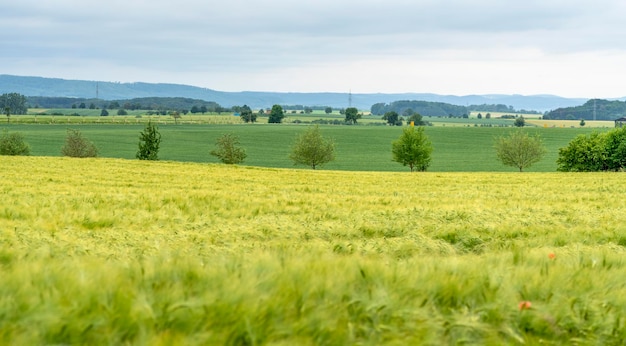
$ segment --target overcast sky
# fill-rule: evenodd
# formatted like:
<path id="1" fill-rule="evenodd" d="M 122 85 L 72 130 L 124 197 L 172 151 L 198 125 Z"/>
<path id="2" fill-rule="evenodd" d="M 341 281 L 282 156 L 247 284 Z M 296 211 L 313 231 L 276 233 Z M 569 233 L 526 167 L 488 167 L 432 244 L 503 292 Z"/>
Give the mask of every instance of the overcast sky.
<path id="1" fill-rule="evenodd" d="M 459 95 L 478 94 L 551 94 L 569 97 L 626 97 L 626 1 L 622 0 L 507 0 L 228 0 L 224 1 L 206 0 L 17 0 L 0 2 L 0 74 L 127 82 L 137 81 L 187 84 L 225 91 L 287 91 L 300 92 L 323 91 L 363 93 L 422 92 Z"/>

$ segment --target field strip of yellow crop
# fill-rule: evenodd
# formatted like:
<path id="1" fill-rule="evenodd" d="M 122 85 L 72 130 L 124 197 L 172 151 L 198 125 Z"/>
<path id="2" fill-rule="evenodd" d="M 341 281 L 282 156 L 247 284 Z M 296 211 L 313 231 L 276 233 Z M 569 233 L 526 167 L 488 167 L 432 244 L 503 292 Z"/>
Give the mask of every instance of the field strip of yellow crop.
<path id="1" fill-rule="evenodd" d="M 533 119 L 529 119 L 526 123 L 541 127 L 550 128 L 556 127 L 557 128 L 576 128 L 583 127 L 580 124 L 580 120 L 551 120 Z M 599 120 L 595 121 L 591 120 L 586 120 L 584 127 L 589 128 L 614 128 L 614 121 Z"/>
<path id="2" fill-rule="evenodd" d="M 292 170 L 171 162 L 0 156 L 0 343 L 7 344 L 389 344 L 446 344 L 464 342 L 483 344 L 553 343 L 618 344 L 626 338 L 626 285 L 623 274 L 626 269 L 626 184 L 622 173 L 399 173 Z"/>

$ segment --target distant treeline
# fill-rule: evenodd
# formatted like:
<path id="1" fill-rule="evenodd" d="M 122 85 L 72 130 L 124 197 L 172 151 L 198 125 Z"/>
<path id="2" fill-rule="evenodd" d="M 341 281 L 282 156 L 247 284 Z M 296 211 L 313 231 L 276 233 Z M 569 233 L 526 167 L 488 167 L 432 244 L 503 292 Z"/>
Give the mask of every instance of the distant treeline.
<path id="1" fill-rule="evenodd" d="M 593 99 L 588 101 L 583 105 L 574 107 L 558 108 L 549 112 L 544 115 L 544 119 L 567 120 L 581 120 L 579 119 L 590 120 L 614 120 L 626 116 L 626 102 L 620 101 L 611 101 L 599 99 Z"/>
<path id="2" fill-rule="evenodd" d="M 472 111 L 489 112 L 527 113 L 540 114 L 539 112 L 526 110 L 516 110 L 511 106 L 500 104 L 494 104 L 490 105 L 486 104 L 481 105 L 459 106 L 441 102 L 413 101 L 404 100 L 402 101 L 396 101 L 389 104 L 383 103 L 377 103 L 371 106 L 371 113 L 375 115 L 381 115 L 392 111 L 401 115 L 410 110 L 424 116 L 448 116 L 461 117 L 468 114 Z"/>
<path id="3" fill-rule="evenodd" d="M 307 106 L 299 104 L 295 104 L 297 105 L 281 105 L 281 107 L 285 110 L 302 110 L 307 111 L 307 110 L 311 111 L 316 110 L 324 110 L 328 108 L 333 109 L 332 107 L 328 106 L 318 106 L 320 105 L 312 106 Z"/>
<path id="4" fill-rule="evenodd" d="M 201 109 L 210 112 L 225 112 L 230 110 L 222 107 L 216 102 L 180 97 L 155 97 L 137 98 L 122 100 L 107 100 L 79 98 L 57 97 L 49 97 L 32 96 L 25 98 L 29 108 L 80 108 L 103 109 L 150 110 L 189 111 L 193 109 Z"/>

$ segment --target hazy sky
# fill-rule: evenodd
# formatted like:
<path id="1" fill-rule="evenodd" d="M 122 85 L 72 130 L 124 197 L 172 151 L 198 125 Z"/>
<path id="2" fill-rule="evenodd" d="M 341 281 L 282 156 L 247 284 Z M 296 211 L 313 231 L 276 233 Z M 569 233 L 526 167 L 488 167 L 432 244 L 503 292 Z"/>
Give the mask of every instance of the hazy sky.
<path id="1" fill-rule="evenodd" d="M 530 0 L 518 1 L 496 0 L 229 0 L 225 1 L 187 0 L 21 0 L 0 2 L 0 74 L 7 74 L 124 82 L 140 81 L 188 84 L 226 91 L 328 91 L 361 93 L 424 92 L 459 95 L 496 93 L 517 94 L 552 94 L 569 97 L 626 97 L 626 0 Z"/>

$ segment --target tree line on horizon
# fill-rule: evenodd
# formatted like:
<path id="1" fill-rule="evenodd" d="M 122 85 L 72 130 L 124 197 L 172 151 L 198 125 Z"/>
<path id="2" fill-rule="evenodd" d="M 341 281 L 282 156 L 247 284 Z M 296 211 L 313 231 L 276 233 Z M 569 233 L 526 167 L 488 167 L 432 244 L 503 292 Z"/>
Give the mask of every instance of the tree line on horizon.
<path id="1" fill-rule="evenodd" d="M 128 99 L 110 100 L 63 97 L 25 96 L 18 93 L 6 93 L 0 96 L 0 110 L 5 114 L 14 115 L 25 114 L 29 108 L 103 109 L 102 115 L 109 115 L 103 110 L 145 110 L 164 115 L 174 112 L 181 114 L 212 113 L 219 113 L 239 112 L 240 106 L 224 107 L 215 102 L 182 97 L 148 97 Z M 439 102 L 411 100 L 401 100 L 388 103 L 376 103 L 370 107 L 371 114 L 378 116 L 391 112 L 395 112 L 402 116 L 411 116 L 405 113 L 409 111 L 424 116 L 447 117 L 467 117 L 472 111 L 485 112 L 542 114 L 532 110 L 518 109 L 502 104 L 489 104 L 462 106 Z M 543 119 L 566 120 L 613 120 L 626 116 L 626 101 L 596 99 L 592 99 L 580 106 L 559 108 L 543 113 Z M 305 114 L 311 113 L 315 110 L 325 110 L 327 114 L 337 110 L 343 115 L 347 108 L 335 108 L 327 106 L 308 106 L 300 104 L 296 105 L 281 105 L 283 109 L 293 112 L 299 111 Z M 259 114 L 270 110 L 260 108 Z"/>
<path id="2" fill-rule="evenodd" d="M 14 93 L 9 95 L 20 95 L 23 99 L 24 113 L 13 112 L 13 114 L 25 114 L 27 108 L 105 109 L 110 110 L 120 109 L 127 110 L 142 110 L 167 112 L 174 111 L 185 114 L 189 112 L 193 113 L 208 112 L 213 113 L 236 112 L 238 106 L 224 107 L 216 102 L 182 97 L 148 97 L 113 100 L 107 100 L 92 98 L 53 97 L 41 96 L 27 96 Z M 377 103 L 371 106 L 370 110 L 373 115 L 381 116 L 388 112 L 393 111 L 401 115 L 409 109 L 424 116 L 450 116 L 461 117 L 468 114 L 472 111 L 489 112 L 531 113 L 540 114 L 532 110 L 517 110 L 510 106 L 502 104 L 489 104 L 465 106 L 461 106 L 440 102 L 410 100 L 399 100 L 389 104 L 383 103 Z M 321 105 L 281 104 L 283 109 L 291 111 L 303 111 L 310 114 L 313 110 L 325 110 L 327 114 L 337 110 L 343 115 L 345 110 L 352 107 L 340 108 Z"/>
<path id="3" fill-rule="evenodd" d="M 410 110 L 411 112 L 418 113 L 424 116 L 447 117 L 447 116 L 460 117 L 467 117 L 471 111 L 488 112 L 514 113 L 535 114 L 542 114 L 533 110 L 517 110 L 513 107 L 502 104 L 488 104 L 464 106 L 455 105 L 441 102 L 419 101 L 415 100 L 401 100 L 388 103 L 377 103 L 371 106 L 370 112 L 375 115 L 383 115 L 389 112 L 395 112 L 401 115 L 406 115 L 405 113 Z"/>

